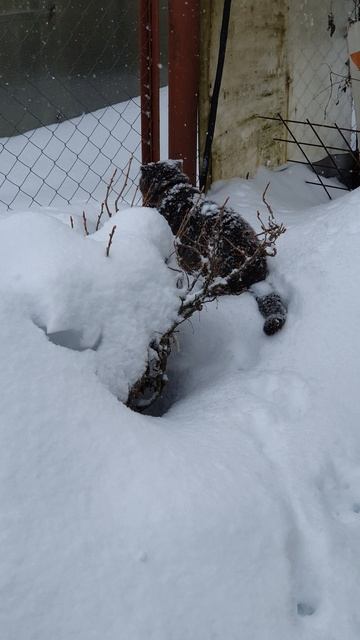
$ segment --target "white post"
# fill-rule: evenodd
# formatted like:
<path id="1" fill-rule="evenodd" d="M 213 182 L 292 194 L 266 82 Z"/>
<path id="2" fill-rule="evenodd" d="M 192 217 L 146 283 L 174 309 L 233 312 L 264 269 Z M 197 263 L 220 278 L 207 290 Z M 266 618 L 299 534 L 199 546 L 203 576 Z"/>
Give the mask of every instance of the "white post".
<path id="1" fill-rule="evenodd" d="M 356 122 L 356 128 L 360 131 L 360 22 L 358 21 L 350 24 L 348 32 L 348 42 L 350 66 L 350 73 L 352 84 L 352 92 L 354 103 Z M 357 135 L 359 143 L 360 141 L 359 132 Z"/>

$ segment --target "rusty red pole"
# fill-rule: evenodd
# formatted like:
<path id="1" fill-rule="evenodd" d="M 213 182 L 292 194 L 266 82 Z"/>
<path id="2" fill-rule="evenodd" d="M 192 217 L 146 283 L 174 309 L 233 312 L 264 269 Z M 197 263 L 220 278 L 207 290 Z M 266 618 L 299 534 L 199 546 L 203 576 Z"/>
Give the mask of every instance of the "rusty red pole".
<path id="1" fill-rule="evenodd" d="M 140 56 L 141 108 L 141 129 L 142 151 L 142 164 L 160 160 L 160 123 L 159 100 L 160 78 L 160 55 L 159 32 L 159 0 L 140 0 Z"/>
<path id="2" fill-rule="evenodd" d="M 196 178 L 197 134 L 199 76 L 200 0 L 169 0 L 169 158 L 174 159 L 183 159 L 185 173 L 187 173 L 195 185 Z"/>

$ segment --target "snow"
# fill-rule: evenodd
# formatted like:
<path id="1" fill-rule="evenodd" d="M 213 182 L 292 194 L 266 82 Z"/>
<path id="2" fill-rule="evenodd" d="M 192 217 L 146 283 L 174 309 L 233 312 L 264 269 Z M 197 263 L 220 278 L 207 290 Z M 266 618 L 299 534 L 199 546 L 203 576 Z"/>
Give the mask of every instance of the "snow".
<path id="1" fill-rule="evenodd" d="M 100 230 L 88 236 L 71 229 L 70 222 L 66 225 L 42 213 L 16 213 L 8 215 L 1 221 L 0 254 L 0 288 L 6 298 L 11 292 L 11 301 L 22 313 L 28 328 L 23 327 L 30 341 L 41 332 L 45 349 L 52 351 L 49 341 L 63 347 L 65 357 L 74 350 L 78 352 L 79 361 L 85 360 L 107 387 L 121 400 L 126 401 L 129 385 L 133 384 L 142 373 L 148 345 L 156 332 L 164 332 L 169 328 L 177 314 L 179 300 L 176 293 L 175 274 L 166 267 L 165 262 L 173 247 L 171 233 L 164 219 L 154 210 L 134 207 L 122 211 L 108 220 Z M 105 255 L 110 232 L 116 226 L 109 257 Z"/>
<path id="2" fill-rule="evenodd" d="M 212 197 L 221 203 L 230 195 L 230 204 L 255 225 L 257 208 L 265 212 L 261 194 L 269 180 L 268 200 L 288 231 L 279 240 L 278 254 L 271 262 L 271 282 L 286 299 L 290 310 L 285 328 L 271 339 L 265 336 L 253 296 L 222 297 L 181 328 L 179 353 L 174 350 L 169 367 L 169 383 L 166 395 L 151 417 L 133 413 L 122 404 L 128 386 L 140 373 L 145 345 L 155 332 L 165 330 L 177 311 L 176 275 L 164 264 L 173 242 L 167 225 L 154 209 L 124 208 L 95 233 L 97 207 L 87 209 L 90 236 L 84 237 L 81 208 L 71 207 L 76 227 L 71 230 L 68 210 L 50 208 L 4 214 L 0 217 L 0 383 L 2 391 L 0 398 L 0 627 L 3 640 L 241 640 L 358 640 L 360 633 L 360 514 L 360 448 L 358 382 L 360 378 L 360 326 L 359 277 L 360 191 L 349 193 L 329 202 L 321 189 L 304 183 L 312 174 L 297 167 L 275 172 L 261 169 L 254 180 L 234 180 L 213 186 Z M 117 225 L 109 259 L 105 254 L 109 233 Z"/>

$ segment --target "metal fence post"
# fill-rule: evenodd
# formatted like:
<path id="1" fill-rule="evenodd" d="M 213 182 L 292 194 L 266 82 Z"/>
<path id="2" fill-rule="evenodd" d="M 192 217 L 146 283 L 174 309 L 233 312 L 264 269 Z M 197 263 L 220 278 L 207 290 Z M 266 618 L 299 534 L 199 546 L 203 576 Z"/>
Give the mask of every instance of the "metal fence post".
<path id="1" fill-rule="evenodd" d="M 182 159 L 184 164 L 184 170 L 189 176 L 192 182 L 196 182 L 197 131 L 198 115 L 199 63 L 200 0 L 169 0 L 169 157 L 173 159 Z"/>
<path id="2" fill-rule="evenodd" d="M 159 31 L 159 0 L 140 0 L 140 60 L 141 100 L 141 128 L 142 150 L 142 163 L 154 162 L 160 160 L 160 124 L 159 101 L 160 79 L 160 54 Z"/>

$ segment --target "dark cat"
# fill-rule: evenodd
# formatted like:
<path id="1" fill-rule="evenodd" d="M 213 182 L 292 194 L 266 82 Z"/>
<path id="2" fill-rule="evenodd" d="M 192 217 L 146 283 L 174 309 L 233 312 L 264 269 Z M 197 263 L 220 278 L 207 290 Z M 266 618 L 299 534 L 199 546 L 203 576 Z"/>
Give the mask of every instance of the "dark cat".
<path id="1" fill-rule="evenodd" d="M 267 284 L 263 285 L 268 273 L 266 255 L 259 250 L 260 244 L 253 227 L 230 207 L 221 207 L 217 204 L 204 198 L 196 187 L 192 186 L 189 179 L 182 171 L 182 161 L 167 161 L 147 164 L 141 167 L 140 189 L 146 206 L 157 208 L 162 216 L 166 219 L 174 235 L 180 235 L 178 254 L 180 265 L 184 270 L 190 273 L 201 271 L 214 246 L 216 233 L 217 274 L 222 280 L 222 285 L 217 294 L 239 294 L 247 290 L 251 291 L 257 300 L 259 310 L 265 319 L 263 330 L 268 336 L 276 333 L 285 324 L 287 309 L 279 295 Z M 239 269 L 244 261 L 253 257 L 239 275 Z"/>

